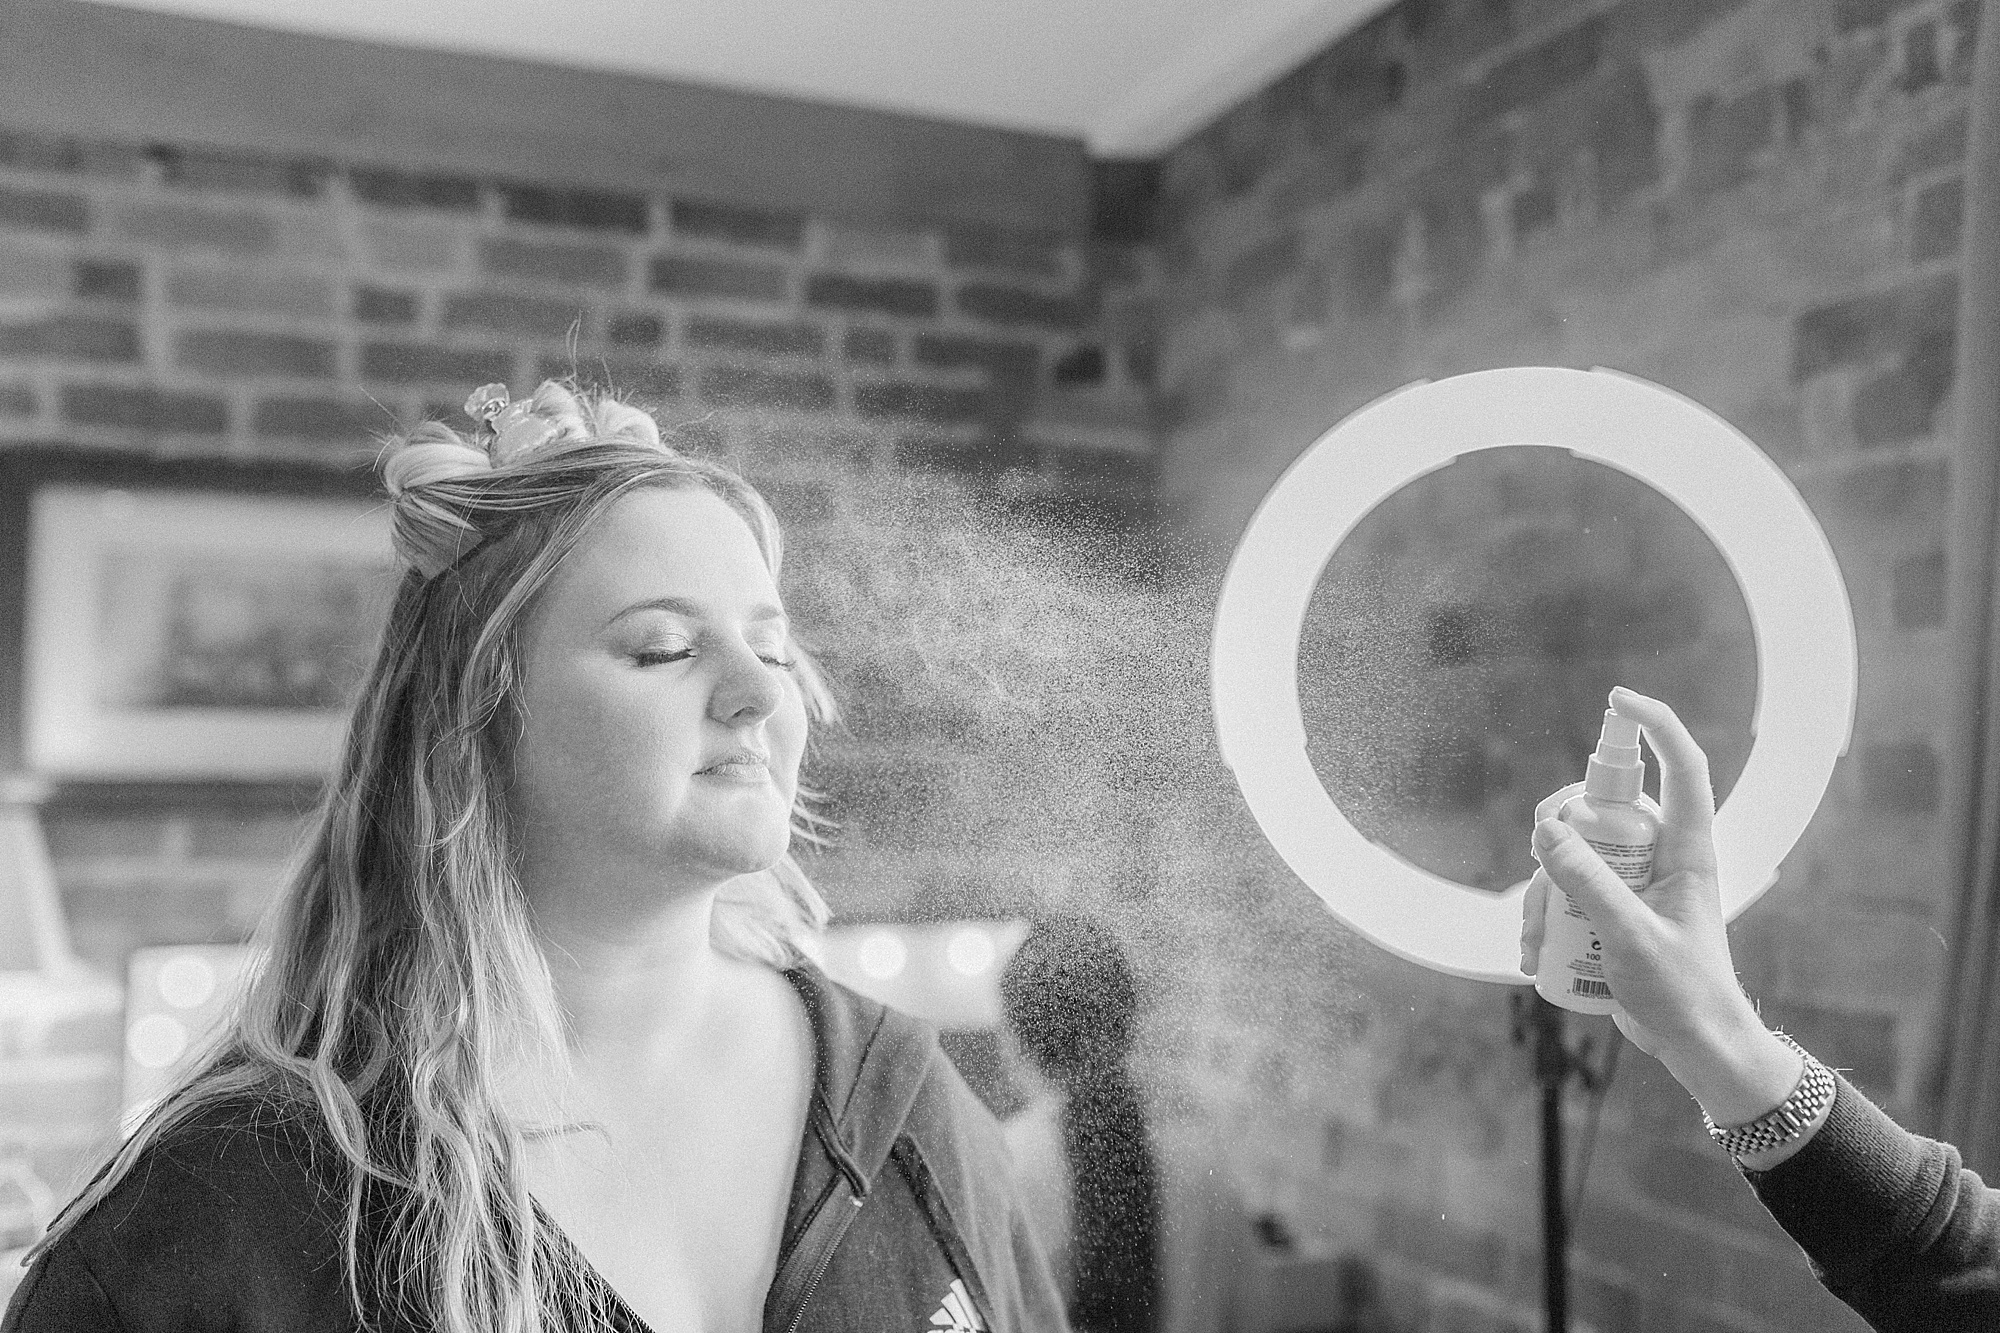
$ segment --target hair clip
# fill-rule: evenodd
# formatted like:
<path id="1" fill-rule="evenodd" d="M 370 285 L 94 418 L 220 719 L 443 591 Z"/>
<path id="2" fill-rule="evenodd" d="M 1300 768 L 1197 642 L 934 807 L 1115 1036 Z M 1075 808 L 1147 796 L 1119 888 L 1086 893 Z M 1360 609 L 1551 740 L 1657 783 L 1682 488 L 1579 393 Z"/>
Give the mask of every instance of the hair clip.
<path id="1" fill-rule="evenodd" d="M 505 435 L 522 424 L 537 417 L 532 400 L 521 400 L 512 402 L 503 402 L 496 408 L 489 409 L 487 419 L 491 430 L 497 435 Z"/>
<path id="2" fill-rule="evenodd" d="M 542 417 L 536 412 L 533 399 L 510 401 L 507 387 L 499 382 L 481 386 L 468 397 L 464 406 L 466 414 L 483 425 L 488 433 L 483 442 L 485 450 L 496 465 L 512 462 L 542 447 L 560 432 L 559 424 Z"/>
<path id="3" fill-rule="evenodd" d="M 504 383 L 489 383 L 478 388 L 466 400 L 463 409 L 467 416 L 489 426 L 509 406 L 509 391 Z"/>

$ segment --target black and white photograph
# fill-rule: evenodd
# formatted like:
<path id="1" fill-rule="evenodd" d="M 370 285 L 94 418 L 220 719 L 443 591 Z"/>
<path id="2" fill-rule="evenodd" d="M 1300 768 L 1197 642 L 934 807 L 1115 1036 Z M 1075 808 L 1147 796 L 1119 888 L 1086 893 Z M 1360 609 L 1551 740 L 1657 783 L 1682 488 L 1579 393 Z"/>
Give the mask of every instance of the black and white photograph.
<path id="1" fill-rule="evenodd" d="M 591 0 L 0 0 L 0 1333 L 1864 1333 L 2000 1330 L 2000 0 Z"/>

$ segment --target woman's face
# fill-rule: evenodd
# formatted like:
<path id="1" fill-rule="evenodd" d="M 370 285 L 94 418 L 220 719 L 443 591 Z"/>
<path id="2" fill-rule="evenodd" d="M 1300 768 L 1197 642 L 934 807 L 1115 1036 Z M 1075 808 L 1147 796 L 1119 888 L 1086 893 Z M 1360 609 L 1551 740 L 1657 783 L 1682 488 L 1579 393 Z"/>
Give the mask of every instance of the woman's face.
<path id="1" fill-rule="evenodd" d="M 714 493 L 692 487 L 639 489 L 615 501 L 560 565 L 531 610 L 522 631 L 521 730 L 515 752 L 511 803 L 532 888 L 540 876 L 609 872 L 629 882 L 698 887 L 767 868 L 784 854 L 807 722 L 778 591 L 747 523 Z"/>

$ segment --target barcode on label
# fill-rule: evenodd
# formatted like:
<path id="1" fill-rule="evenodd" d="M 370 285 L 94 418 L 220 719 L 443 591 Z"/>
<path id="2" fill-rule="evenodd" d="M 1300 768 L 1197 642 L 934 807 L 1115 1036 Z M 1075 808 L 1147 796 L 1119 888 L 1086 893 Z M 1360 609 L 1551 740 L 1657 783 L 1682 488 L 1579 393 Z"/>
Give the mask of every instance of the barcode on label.
<path id="1" fill-rule="evenodd" d="M 1571 994 L 1597 998 L 1611 999 L 1612 992 L 1607 983 L 1597 980 L 1577 978 L 1572 978 Z"/>

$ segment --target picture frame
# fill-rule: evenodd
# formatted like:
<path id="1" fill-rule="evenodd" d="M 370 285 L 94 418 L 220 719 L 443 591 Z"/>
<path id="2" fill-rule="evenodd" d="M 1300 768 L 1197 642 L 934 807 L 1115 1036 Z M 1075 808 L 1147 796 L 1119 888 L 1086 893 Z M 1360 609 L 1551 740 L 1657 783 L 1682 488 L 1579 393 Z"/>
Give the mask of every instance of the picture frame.
<path id="1" fill-rule="evenodd" d="M 0 765 L 69 786 L 215 784 L 292 786 L 319 782 L 332 771 L 353 697 L 394 594 L 388 511 L 369 476 L 299 464 L 0 455 L 0 641 L 0 714 L 11 724 L 0 736 Z"/>

